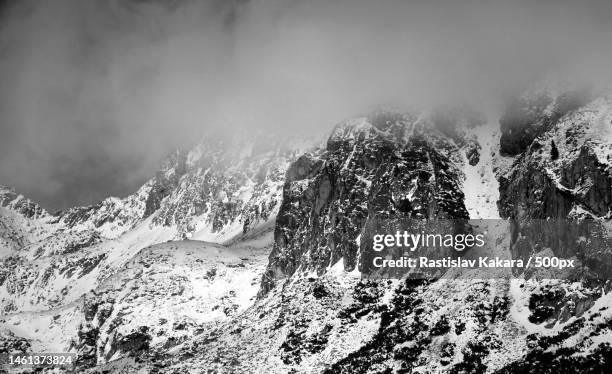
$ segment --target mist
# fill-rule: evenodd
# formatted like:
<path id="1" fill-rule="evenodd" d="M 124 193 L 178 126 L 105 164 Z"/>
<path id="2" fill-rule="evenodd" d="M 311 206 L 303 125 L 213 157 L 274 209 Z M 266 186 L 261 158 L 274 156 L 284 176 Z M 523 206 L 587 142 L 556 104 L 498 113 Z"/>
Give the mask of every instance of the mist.
<path id="1" fill-rule="evenodd" d="M 606 1 L 461 1 L 257 0 L 252 1 L 126 0 L 27 0 L 2 2 L 0 18 L 0 183 L 14 188 L 52 210 L 93 203 L 107 196 L 126 196 L 151 177 L 164 157 L 177 147 L 188 148 L 211 131 L 269 131 L 298 135 L 327 129 L 344 118 L 362 114 L 378 106 L 417 107 L 459 99 L 487 112 L 496 113 L 506 95 L 554 70 L 594 84 L 609 85 L 612 2 Z"/>

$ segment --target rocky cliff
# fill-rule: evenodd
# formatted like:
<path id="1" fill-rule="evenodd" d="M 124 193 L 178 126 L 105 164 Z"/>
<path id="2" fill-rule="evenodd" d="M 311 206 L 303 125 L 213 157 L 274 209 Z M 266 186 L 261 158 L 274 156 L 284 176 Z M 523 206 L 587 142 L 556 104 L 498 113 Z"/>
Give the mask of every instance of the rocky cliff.
<path id="1" fill-rule="evenodd" d="M 368 220 L 411 218 L 421 219 L 444 218 L 468 218 L 462 190 L 462 151 L 473 152 L 473 148 L 463 149 L 441 131 L 430 118 L 422 118 L 417 115 L 380 111 L 366 118 L 355 119 L 336 126 L 323 149 L 302 156 L 288 169 L 283 192 L 283 200 L 278 216 L 270 262 L 262 283 L 262 294 L 268 291 L 278 279 L 290 277 L 299 269 L 302 273 L 313 272 L 320 274 L 342 259 L 345 271 L 356 269 L 361 246 L 360 235 L 368 225 Z M 468 144 L 467 140 L 457 143 Z"/>

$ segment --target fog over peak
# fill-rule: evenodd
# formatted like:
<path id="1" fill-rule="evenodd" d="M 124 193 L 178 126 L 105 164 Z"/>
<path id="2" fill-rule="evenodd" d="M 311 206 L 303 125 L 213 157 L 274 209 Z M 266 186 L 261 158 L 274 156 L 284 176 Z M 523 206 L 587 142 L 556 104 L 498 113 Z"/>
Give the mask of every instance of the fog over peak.
<path id="1" fill-rule="evenodd" d="M 252 1 L 126 0 L 3 1 L 0 18 L 0 183 L 14 187 L 51 209 L 91 203 L 110 195 L 125 196 L 151 176 L 164 156 L 177 147 L 188 147 L 210 130 L 239 131 L 253 128 L 297 134 L 326 129 L 344 118 L 365 112 L 381 104 L 409 107 L 459 99 L 493 113 L 505 95 L 553 70 L 597 84 L 609 84 L 610 49 L 612 4 L 608 1 L 464 1 L 256 0 Z"/>

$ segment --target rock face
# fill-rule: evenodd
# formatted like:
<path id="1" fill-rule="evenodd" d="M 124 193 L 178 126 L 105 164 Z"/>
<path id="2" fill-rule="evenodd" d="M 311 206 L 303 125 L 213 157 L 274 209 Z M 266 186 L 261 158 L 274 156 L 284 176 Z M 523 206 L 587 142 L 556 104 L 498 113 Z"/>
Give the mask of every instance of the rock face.
<path id="1" fill-rule="evenodd" d="M 612 207 L 612 176 L 610 166 L 610 152 L 612 145 L 609 138 L 610 114 L 611 105 L 608 99 L 603 98 L 594 101 L 557 119 L 554 125 L 529 143 L 508 172 L 500 177 L 500 199 L 499 206 L 502 217 L 564 218 L 570 215 L 588 215 L 596 217 L 607 217 Z M 553 157 L 553 145 L 557 152 L 557 157 Z"/>
<path id="2" fill-rule="evenodd" d="M 48 214 L 46 211 L 37 204 L 21 195 L 17 194 L 13 189 L 0 185 L 0 206 L 14 211 L 22 215 L 27 218 L 31 219 L 43 217 Z"/>
<path id="3" fill-rule="evenodd" d="M 298 268 L 304 272 L 313 271 L 321 274 L 330 266 L 342 259 L 346 272 L 356 268 L 360 245 L 358 238 L 370 220 L 401 218 L 429 219 L 434 218 L 467 218 L 468 214 L 463 201 L 460 149 L 428 119 L 420 119 L 417 115 L 378 111 L 368 118 L 355 119 L 336 126 L 329 138 L 325 149 L 301 157 L 288 169 L 283 192 L 283 201 L 277 219 L 274 245 L 268 268 L 262 283 L 262 295 L 272 288 L 276 280 L 291 276 Z"/>
<path id="4" fill-rule="evenodd" d="M 599 98 L 577 108 L 560 116 L 536 137 L 517 158 L 508 172 L 500 176 L 500 192 L 499 209 L 501 217 L 513 219 L 516 231 L 525 233 L 535 225 L 531 220 L 544 219 L 564 220 L 589 218 L 596 221 L 610 218 L 612 209 L 612 172 L 611 165 L 612 143 L 610 139 L 612 102 L 607 98 Z M 574 253 L 560 253 L 555 245 L 550 245 L 560 238 L 566 238 L 569 229 L 561 224 L 558 229 L 538 230 L 538 236 L 542 238 L 543 247 L 552 247 L 553 253 L 567 257 L 576 256 L 585 264 L 609 274 L 605 269 L 612 267 L 612 255 L 609 251 L 609 240 L 603 243 L 597 248 L 581 248 Z M 595 226 L 594 222 L 588 221 L 589 226 Z M 589 240 L 594 240 L 591 232 Z M 529 248 L 531 255 L 535 249 Z M 560 94 L 563 98 L 569 94 Z M 563 99 L 556 98 L 557 103 Z"/>
<path id="5" fill-rule="evenodd" d="M 156 214 L 153 218 L 153 224 L 177 227 L 179 236 L 218 241 L 222 238 L 229 240 L 234 236 L 250 230 L 263 222 L 273 219 L 280 203 L 282 186 L 284 174 L 289 163 L 299 151 L 277 139 L 270 137 L 260 137 L 249 142 L 229 139 L 208 142 L 200 145 L 185 155 L 176 154 L 172 168 L 160 171 L 154 181 L 154 192 L 146 203 L 152 209 L 156 208 Z"/>

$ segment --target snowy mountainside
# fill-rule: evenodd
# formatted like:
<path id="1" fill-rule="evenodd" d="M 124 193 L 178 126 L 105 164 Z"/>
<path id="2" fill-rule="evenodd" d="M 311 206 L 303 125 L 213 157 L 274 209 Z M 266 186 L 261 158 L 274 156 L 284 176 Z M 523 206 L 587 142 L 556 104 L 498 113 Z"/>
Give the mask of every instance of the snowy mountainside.
<path id="1" fill-rule="evenodd" d="M 28 229 L 26 228 L 28 220 L 23 218 L 19 214 L 10 210 L 1 207 L 2 211 L 0 215 L 0 247 L 4 255 L 24 246 L 27 240 Z"/>
<path id="2" fill-rule="evenodd" d="M 230 247 L 198 241 L 170 241 L 142 249 L 113 274 L 94 289 L 73 302 L 58 308 L 42 311 L 21 312 L 3 316 L 3 323 L 12 335 L 26 340 L 32 349 L 45 352 L 58 351 L 76 352 L 78 356 L 78 367 L 83 368 L 130 356 L 156 351 L 162 354 L 189 338 L 215 326 L 234 315 L 243 311 L 255 298 L 266 261 L 267 249 L 247 246 L 239 247 Z M 5 333 L 6 345 L 20 342 L 17 338 L 8 339 Z"/>
<path id="3" fill-rule="evenodd" d="M 177 155 L 178 172 L 183 168 L 189 170 L 177 181 L 174 190 L 157 189 L 156 193 L 168 195 L 160 203 L 153 221 L 158 224 L 176 226 L 179 234 L 184 237 L 217 242 L 223 242 L 273 219 L 280 200 L 282 181 L 289 162 L 300 150 L 282 144 L 276 139 L 263 137 L 258 143 L 230 142 L 217 141 L 199 145 L 185 155 Z"/>
<path id="4" fill-rule="evenodd" d="M 501 209 L 503 216 L 517 216 L 520 210 L 524 210 L 526 215 L 534 218 L 561 217 L 572 215 L 609 218 L 612 201 L 612 177 L 611 173 L 612 157 L 612 100 L 607 97 L 600 97 L 559 118 L 550 129 L 536 138 L 500 179 L 502 183 Z M 525 193 L 523 198 L 517 198 L 520 193 Z"/>
<path id="5" fill-rule="evenodd" d="M 469 133 L 475 137 L 477 142 L 481 147 L 479 154 L 479 162 L 473 165 L 467 159 L 464 163 L 465 167 L 464 169 L 465 179 L 463 184 L 463 188 L 465 196 L 465 204 L 471 219 L 500 219 L 497 206 L 497 202 L 499 198 L 499 184 L 495 172 L 496 166 L 499 162 L 503 162 L 503 157 L 499 156 L 499 139 L 500 135 L 498 129 L 491 123 L 489 118 L 489 122 L 481 126 L 475 128 L 469 129 Z"/>
<path id="6" fill-rule="evenodd" d="M 559 85 L 537 87 L 527 91 L 520 97 L 523 107 L 510 106 L 501 121 L 501 144 L 518 151 L 504 166 L 497 169 L 499 184 L 499 213 L 502 218 L 512 218 L 521 229 L 528 229 L 532 219 L 561 219 L 582 220 L 586 219 L 608 225 L 612 206 L 612 136 L 612 102 L 608 96 L 581 89 L 567 88 L 559 89 Z M 554 281 L 529 283 L 520 288 L 512 287 L 515 303 L 523 305 L 523 310 L 529 313 L 522 318 L 532 334 L 527 336 L 529 348 L 524 357 L 505 368 L 502 372 L 533 371 L 541 364 L 557 369 L 573 364 L 586 370 L 591 366 L 598 368 L 609 367 L 611 317 L 607 311 L 610 307 L 610 280 L 601 279 L 588 282 Z M 610 267 L 609 248 L 603 248 L 592 258 L 590 253 L 579 259 L 590 265 Z M 559 233 L 543 232 L 542 238 L 559 237 Z M 506 122 L 509 118 L 514 118 L 514 122 Z"/>
<path id="7" fill-rule="evenodd" d="M 83 358 L 87 356 L 88 349 L 99 353 L 98 360 L 103 363 L 145 348 L 134 346 L 140 336 L 150 350 L 158 350 L 162 353 L 183 341 L 208 329 L 242 311 L 254 301 L 267 254 L 267 250 L 248 248 L 232 248 L 195 241 L 161 243 L 143 250 L 113 276 L 90 294 L 85 296 L 85 323 L 79 332 L 79 336 L 97 331 L 99 335 L 95 346 L 89 347 L 87 341 L 77 342 L 77 350 Z"/>
<path id="8" fill-rule="evenodd" d="M 189 152 L 178 151 L 167 160 L 155 177 L 148 181 L 134 194 L 122 199 L 110 198 L 91 206 L 74 208 L 51 214 L 29 200 L 9 189 L 3 188 L 0 195 L 1 212 L 0 223 L 3 255 L 0 266 L 0 308 L 6 313 L 25 311 L 39 311 L 71 303 L 100 284 L 128 261 L 141 249 L 153 244 L 189 237 L 219 243 L 272 224 L 278 208 L 285 168 L 300 148 L 293 149 L 291 143 L 266 136 L 247 139 L 209 138 Z"/>
<path id="9" fill-rule="evenodd" d="M 16 193 L 13 189 L 0 185 L 0 206 L 14 211 L 22 215 L 26 218 L 39 218 L 47 216 L 48 214 L 44 209 L 37 204 L 21 195 Z"/>
<path id="10" fill-rule="evenodd" d="M 80 369 L 90 372 L 227 373 L 464 373 L 562 372 L 570 368 L 600 372 L 612 364 L 612 302 L 609 282 L 582 283 L 559 280 L 477 279 L 468 271 L 455 271 L 445 280 L 363 280 L 358 266 L 369 224 L 373 219 L 432 218 L 564 217 L 587 216 L 609 221 L 610 124 L 610 101 L 604 97 L 581 96 L 563 91 L 547 91 L 544 106 L 540 95 L 524 94 L 504 114 L 499 132 L 473 110 L 400 113 L 384 110 L 338 124 L 322 146 L 305 151 L 257 151 L 257 147 L 238 147 L 214 143 L 174 155 L 146 188 L 140 209 L 144 218 L 112 241 L 99 234 L 99 242 L 76 250 L 75 260 L 106 253 L 96 266 L 78 265 L 68 282 L 51 275 L 56 294 L 69 289 L 50 309 L 42 304 L 17 304 L 2 317 L 1 349 L 56 348 L 80 353 Z M 25 300 L 46 298 L 35 284 Z M 27 231 L 17 230 L 8 242 L 15 246 Z M 70 255 L 41 256 L 41 264 L 51 258 L 60 263 Z M 188 240 L 159 243 L 172 239 L 199 239 L 224 245 Z M 39 329 L 32 334 L 23 327 L 28 324 Z M 551 157 L 553 140 L 559 157 Z M 548 188 L 543 201 L 540 189 Z M 42 266 L 30 273 L 42 274 Z"/>
<path id="11" fill-rule="evenodd" d="M 419 189 L 427 190 L 427 184 L 404 185 L 401 177 L 393 179 L 383 188 L 374 189 L 379 168 L 374 160 L 385 154 L 376 144 L 391 138 L 390 154 L 396 154 L 394 147 L 404 147 L 412 155 L 424 144 L 404 142 L 413 135 L 403 116 L 385 116 L 382 124 L 390 130 L 380 138 L 367 119 L 352 121 L 337 127 L 325 149 L 303 155 L 288 170 L 281 209 L 275 231 L 275 242 L 259 299 L 254 305 L 222 326 L 185 342 L 171 356 L 138 364 L 128 363 L 113 367 L 119 372 L 129 372 L 135 367 L 156 367 L 165 372 L 211 371 L 221 373 L 248 372 L 291 373 L 496 373 L 561 371 L 570 367 L 599 372 L 612 364 L 612 321 L 610 285 L 562 281 L 491 280 L 474 279 L 468 272 L 457 272 L 449 279 L 437 281 L 363 281 L 355 264 L 360 245 L 351 246 L 359 236 L 359 230 L 344 224 L 365 225 L 367 218 L 358 221 L 359 214 L 385 214 L 391 217 L 419 213 L 419 207 L 442 201 L 449 207 L 465 207 L 472 217 L 491 218 L 507 213 L 494 210 L 495 200 L 516 207 L 522 199 L 506 200 L 509 189 L 501 173 L 505 170 L 521 167 L 525 155 L 505 156 L 500 154 L 501 141 L 494 131 L 475 130 L 482 152 L 478 161 L 472 166 L 455 139 L 428 137 L 439 146 L 427 152 L 443 152 L 450 164 L 444 171 L 450 179 L 448 184 L 438 183 L 440 197 L 451 200 L 429 198 L 418 201 Z M 410 171 L 428 170 L 416 163 L 399 174 L 412 182 Z M 412 190 L 410 205 L 397 203 L 404 195 L 391 192 Z M 549 131 L 566 117 L 561 116 L 536 138 L 550 135 Z M 463 193 L 444 194 L 444 187 L 464 189 Z M 385 166 L 395 168 L 403 163 L 399 156 Z M 319 233 L 310 240 L 301 240 L 310 229 Z M 452 214 L 465 215 L 464 209 L 448 209 Z M 587 120 L 588 126 L 601 126 L 601 121 Z M 585 173 L 597 180 L 595 170 L 585 169 Z M 579 116 L 581 106 L 565 114 Z M 444 215 L 445 209 L 424 210 Z M 483 193 L 470 189 L 484 184 Z M 517 182 L 520 174 L 509 174 Z"/>

